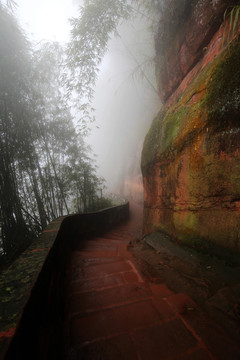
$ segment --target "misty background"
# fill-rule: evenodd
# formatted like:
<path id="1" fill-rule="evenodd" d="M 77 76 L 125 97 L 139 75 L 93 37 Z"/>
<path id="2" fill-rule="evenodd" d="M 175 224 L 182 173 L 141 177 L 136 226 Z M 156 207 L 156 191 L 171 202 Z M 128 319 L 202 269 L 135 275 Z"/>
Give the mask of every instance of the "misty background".
<path id="1" fill-rule="evenodd" d="M 157 96 L 154 69 L 154 52 L 152 35 L 148 29 L 148 24 L 141 19 L 137 19 L 134 23 L 125 23 L 120 26 L 118 30 L 119 36 L 115 37 L 110 41 L 108 53 L 105 55 L 95 91 L 94 107 L 96 110 L 96 124 L 99 128 L 93 128 L 92 134 L 88 139 L 94 151 L 98 156 L 99 173 L 106 179 L 109 190 L 114 192 L 123 190 L 124 182 L 132 176 L 137 177 L 140 173 L 140 158 L 144 138 L 153 118 L 159 109 L 159 100 Z"/>
<path id="2" fill-rule="evenodd" d="M 102 62 L 96 87 L 93 105 L 95 112 L 96 122 L 91 125 L 92 131 L 87 140 L 96 156 L 97 170 L 98 175 L 106 179 L 105 192 L 117 193 L 127 197 L 132 197 L 132 192 L 137 191 L 137 199 L 142 196 L 140 161 L 142 147 L 145 135 L 160 106 L 159 99 L 157 95 L 154 68 L 154 37 L 151 27 L 153 18 L 149 20 L 140 14 L 134 21 L 124 22 L 118 27 L 118 35 L 112 37 L 106 54 Z M 53 0 L 49 1 L 45 0 L 40 2 L 31 0 L 21 0 L 16 11 L 21 25 L 30 39 L 36 42 L 43 40 L 51 41 L 68 42 L 70 35 L 70 25 L 67 19 L 77 16 L 80 1 Z"/>

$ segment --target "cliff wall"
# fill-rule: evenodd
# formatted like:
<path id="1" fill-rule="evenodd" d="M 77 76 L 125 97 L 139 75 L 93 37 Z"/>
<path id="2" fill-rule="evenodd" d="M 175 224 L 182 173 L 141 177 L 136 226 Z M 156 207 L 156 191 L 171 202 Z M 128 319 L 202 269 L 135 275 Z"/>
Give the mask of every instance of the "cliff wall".
<path id="1" fill-rule="evenodd" d="M 154 120 L 145 140 L 142 156 L 142 169 L 144 181 L 144 233 L 162 231 L 174 237 L 178 242 L 210 251 L 218 249 L 240 251 L 240 40 L 238 35 L 230 34 L 228 44 L 223 44 L 223 34 L 229 34 L 229 19 L 223 23 L 227 2 L 220 0 L 195 0 L 187 1 L 175 1 L 175 13 L 179 15 L 174 21 L 174 6 L 168 22 L 161 20 L 156 41 L 156 70 L 159 87 L 159 95 L 164 104 L 162 110 Z"/>

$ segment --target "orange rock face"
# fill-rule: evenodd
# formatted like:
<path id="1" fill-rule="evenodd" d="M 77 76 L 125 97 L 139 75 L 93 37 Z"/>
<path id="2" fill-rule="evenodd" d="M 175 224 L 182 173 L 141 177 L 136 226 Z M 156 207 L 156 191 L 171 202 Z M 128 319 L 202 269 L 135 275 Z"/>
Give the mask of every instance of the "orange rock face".
<path id="1" fill-rule="evenodd" d="M 231 44 L 224 48 L 222 43 L 223 31 L 228 32 L 227 27 L 221 26 L 224 11 L 222 1 L 198 0 L 187 19 L 170 44 L 164 60 L 160 65 L 160 78 L 159 82 L 160 96 L 165 102 L 165 107 L 154 121 L 146 137 L 142 155 L 142 169 L 144 177 L 144 233 L 163 231 L 175 237 L 177 241 L 209 251 L 225 249 L 240 251 L 240 93 L 240 37 L 233 33 L 229 40 Z"/>
<path id="2" fill-rule="evenodd" d="M 179 86 L 183 80 L 191 71 L 201 61 L 208 48 L 217 31 L 218 31 L 223 20 L 223 15 L 226 8 L 226 2 L 222 0 L 218 0 L 214 1 L 210 0 L 199 0 L 190 14 L 188 18 L 178 31 L 173 41 L 168 45 L 161 63 L 159 74 L 159 93 L 162 100 L 166 102 L 169 98 Z M 201 66 L 197 66 L 197 71 L 201 71 Z M 162 55 L 159 49 L 159 56 Z M 223 30 L 221 28 L 221 36 Z"/>

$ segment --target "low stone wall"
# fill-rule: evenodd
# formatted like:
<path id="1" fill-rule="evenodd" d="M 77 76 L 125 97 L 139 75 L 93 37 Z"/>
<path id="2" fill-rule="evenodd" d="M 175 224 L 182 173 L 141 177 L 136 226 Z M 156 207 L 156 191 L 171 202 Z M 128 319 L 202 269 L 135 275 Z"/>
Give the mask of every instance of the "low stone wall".
<path id="1" fill-rule="evenodd" d="M 94 235 L 99 235 L 116 224 L 127 219 L 129 215 L 129 203 L 93 213 L 74 215 L 58 219 L 49 224 L 38 239 L 0 276 L 0 289 L 1 293 L 0 304 L 0 359 L 64 359 L 63 326 L 65 278 L 68 254 L 77 242 Z"/>

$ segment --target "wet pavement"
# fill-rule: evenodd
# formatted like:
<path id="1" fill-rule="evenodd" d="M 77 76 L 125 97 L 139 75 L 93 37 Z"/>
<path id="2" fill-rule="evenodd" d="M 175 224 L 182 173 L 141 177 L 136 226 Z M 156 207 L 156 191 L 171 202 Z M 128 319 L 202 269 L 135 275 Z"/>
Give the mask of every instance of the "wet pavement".
<path id="1" fill-rule="evenodd" d="M 130 251 L 131 245 L 141 238 L 142 210 L 136 204 L 131 207 L 130 221 L 116 227 L 102 236 L 79 242 L 78 247 L 70 255 L 68 268 L 67 311 L 65 323 L 65 334 L 67 359 L 105 360 L 132 359 L 152 360 L 169 359 L 198 360 L 218 359 L 231 360 L 240 359 L 240 348 L 235 340 L 226 334 L 219 324 L 215 323 L 186 292 L 174 292 L 167 286 L 163 279 L 159 282 L 143 273 L 140 266 Z"/>

